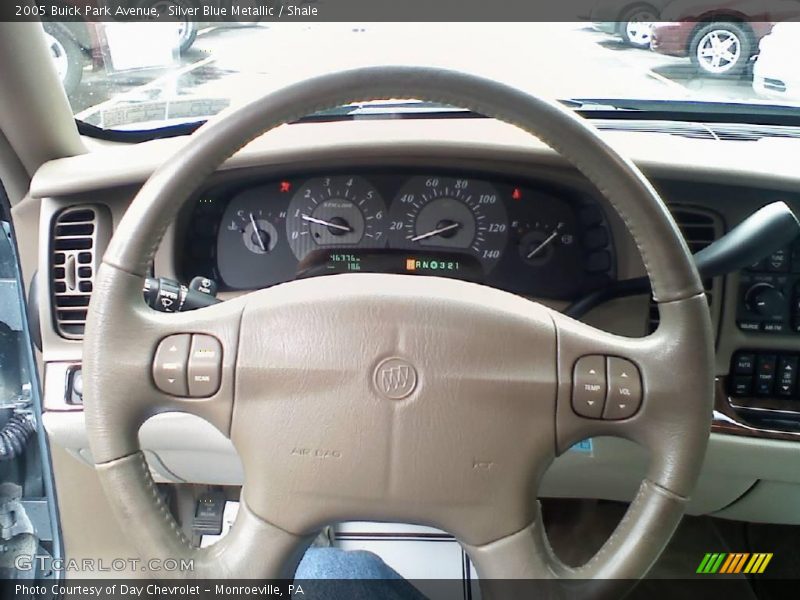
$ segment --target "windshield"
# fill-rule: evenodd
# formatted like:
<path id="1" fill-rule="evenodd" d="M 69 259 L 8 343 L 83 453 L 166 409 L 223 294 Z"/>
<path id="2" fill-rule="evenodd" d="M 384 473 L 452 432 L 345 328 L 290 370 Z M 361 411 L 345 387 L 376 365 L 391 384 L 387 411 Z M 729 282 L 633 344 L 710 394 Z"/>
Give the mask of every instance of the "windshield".
<path id="1" fill-rule="evenodd" d="M 174 23 L 45 23 L 46 38 L 58 73 L 78 120 L 105 129 L 145 130 L 204 120 L 229 106 L 236 105 L 294 81 L 330 71 L 368 65 L 400 64 L 440 66 L 482 75 L 552 99 L 573 101 L 572 106 L 613 108 L 620 101 L 637 99 L 665 101 L 666 105 L 690 102 L 732 102 L 743 115 L 773 103 L 789 107 L 800 116 L 800 23 L 753 22 L 658 22 L 645 10 L 624 22 L 504 23 L 204 23 L 189 21 Z M 391 111 L 404 110 L 404 104 L 393 102 Z"/>

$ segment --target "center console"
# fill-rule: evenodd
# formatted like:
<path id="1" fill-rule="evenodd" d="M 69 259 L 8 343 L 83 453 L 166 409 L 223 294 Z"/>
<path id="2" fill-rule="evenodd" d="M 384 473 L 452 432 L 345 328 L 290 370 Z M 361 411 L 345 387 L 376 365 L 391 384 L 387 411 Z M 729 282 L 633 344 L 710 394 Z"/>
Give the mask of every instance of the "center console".
<path id="1" fill-rule="evenodd" d="M 798 383 L 798 369 L 800 365 L 800 352 L 789 350 L 792 336 L 800 335 L 800 239 L 790 246 L 781 249 L 741 272 L 737 291 L 736 308 L 736 323 L 739 330 L 759 341 L 750 347 L 745 345 L 732 354 L 723 402 L 733 415 L 747 423 L 764 430 L 783 432 L 790 436 L 800 435 L 800 387 Z M 774 344 L 764 343 L 764 335 L 774 336 Z"/>
<path id="2" fill-rule="evenodd" d="M 800 331 L 800 241 L 796 241 L 792 246 L 781 249 L 743 271 L 739 281 L 737 316 L 737 325 L 741 331 L 775 334 L 791 334 Z"/>

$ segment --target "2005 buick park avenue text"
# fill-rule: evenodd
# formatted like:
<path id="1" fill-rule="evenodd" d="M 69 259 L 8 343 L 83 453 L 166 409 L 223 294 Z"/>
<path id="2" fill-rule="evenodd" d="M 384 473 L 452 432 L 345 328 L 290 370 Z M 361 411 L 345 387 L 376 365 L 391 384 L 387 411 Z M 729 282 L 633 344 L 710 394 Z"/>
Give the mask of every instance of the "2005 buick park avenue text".
<path id="1" fill-rule="evenodd" d="M 320 15 L 317 7 L 293 5 L 265 6 L 242 6 L 234 5 L 230 7 L 205 6 L 197 7 L 170 4 L 165 9 L 164 14 L 156 7 L 119 6 L 115 7 L 87 5 L 83 6 L 73 5 L 58 6 L 30 5 L 16 5 L 14 15 L 20 17 L 81 18 L 103 19 L 107 18 L 152 19 L 164 16 L 172 18 L 183 18 L 270 17 L 314 17 Z"/>
<path id="2" fill-rule="evenodd" d="M 36 5 L 15 5 L 15 16 L 24 17 L 77 18 L 86 18 L 99 19 L 115 17 L 123 17 L 131 19 L 151 19 L 160 17 L 157 7 L 134 7 L 118 6 L 113 9 L 107 6 L 96 6 L 88 5 L 82 6 L 72 5 L 54 6 Z"/>

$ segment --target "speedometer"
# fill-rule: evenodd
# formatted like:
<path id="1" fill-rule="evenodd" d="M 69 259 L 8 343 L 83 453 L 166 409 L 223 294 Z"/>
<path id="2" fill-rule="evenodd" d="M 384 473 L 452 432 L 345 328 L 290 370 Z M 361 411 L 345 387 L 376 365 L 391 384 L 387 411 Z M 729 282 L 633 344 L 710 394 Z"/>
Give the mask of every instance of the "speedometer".
<path id="1" fill-rule="evenodd" d="M 443 177 L 414 177 L 405 184 L 396 197 L 391 207 L 389 228 L 390 246 L 398 248 L 409 248 L 440 249 L 471 254 L 480 260 L 486 273 L 490 272 L 503 255 L 508 241 L 508 218 L 500 195 L 490 183 L 471 179 Z"/>
<path id="2" fill-rule="evenodd" d="M 386 208 L 380 195 L 364 178 L 349 176 L 315 178 L 305 183 L 293 197 L 288 209 L 286 228 L 288 241 L 297 259 L 302 260 L 309 252 L 318 248 L 342 247 L 379 248 L 386 246 L 385 222 Z"/>

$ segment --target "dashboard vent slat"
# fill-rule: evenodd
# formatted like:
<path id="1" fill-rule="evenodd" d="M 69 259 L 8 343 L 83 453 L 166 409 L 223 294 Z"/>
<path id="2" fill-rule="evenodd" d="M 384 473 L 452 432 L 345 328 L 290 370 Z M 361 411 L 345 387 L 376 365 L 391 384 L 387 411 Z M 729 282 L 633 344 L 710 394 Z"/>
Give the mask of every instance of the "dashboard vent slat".
<path id="1" fill-rule="evenodd" d="M 678 206 L 671 206 L 670 211 L 684 238 L 692 254 L 696 253 L 710 245 L 724 233 L 722 221 L 715 213 L 698 207 Z M 720 285 L 712 279 L 702 281 L 713 317 L 718 314 L 719 296 Z M 649 331 L 653 331 L 657 328 L 659 321 L 658 309 L 654 302 L 650 302 Z"/>
<path id="2" fill-rule="evenodd" d="M 93 277 L 111 235 L 111 218 L 108 208 L 102 205 L 83 205 L 64 209 L 55 216 L 52 225 L 50 264 L 50 287 L 53 319 L 56 330 L 64 338 L 77 340 L 82 339 L 93 287 Z"/>

